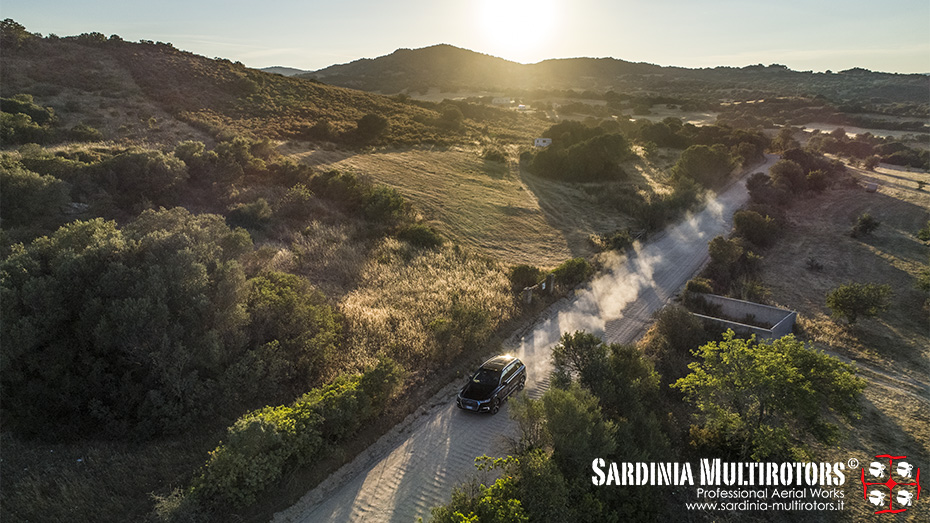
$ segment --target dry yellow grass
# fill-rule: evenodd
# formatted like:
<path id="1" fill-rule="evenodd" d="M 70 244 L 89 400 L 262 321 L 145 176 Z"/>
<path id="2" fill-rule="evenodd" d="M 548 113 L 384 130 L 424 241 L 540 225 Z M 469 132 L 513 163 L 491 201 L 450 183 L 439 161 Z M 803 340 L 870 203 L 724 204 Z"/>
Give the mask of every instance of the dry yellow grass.
<path id="1" fill-rule="evenodd" d="M 449 361 L 468 349 L 481 349 L 480 345 L 468 347 L 469 343 L 481 343 L 512 317 L 515 311 L 509 280 L 503 267 L 482 257 L 469 254 L 457 247 L 445 247 L 433 250 L 416 250 L 394 238 L 387 238 L 375 248 L 360 274 L 358 288 L 346 295 L 339 305 L 351 328 L 351 338 L 347 346 L 358 353 L 353 359 L 362 360 L 384 354 L 404 362 L 430 362 L 434 365 Z"/>
<path id="2" fill-rule="evenodd" d="M 930 193 L 917 190 L 917 180 L 929 180 L 926 174 L 881 165 L 875 172 L 851 169 L 852 175 L 861 185 L 847 185 L 794 204 L 789 211 L 790 225 L 784 237 L 765 253 L 762 278 L 771 291 L 771 300 L 799 312 L 799 331 L 817 347 L 854 362 L 869 385 L 864 393 L 862 418 L 850 426 L 844 440 L 836 447 L 819 449 L 822 458 L 844 462 L 850 458 L 870 461 L 875 454 L 892 453 L 904 454 L 924 468 L 930 460 L 930 311 L 926 307 L 927 294 L 915 288 L 918 271 L 928 263 L 928 246 L 916 238 L 916 232 L 930 219 Z M 825 293 L 849 281 L 890 285 L 894 293 L 890 309 L 875 318 L 866 318 L 851 326 L 831 316 L 825 304 Z M 862 501 L 858 475 L 846 482 L 847 520 L 871 515 L 870 505 Z M 850 231 L 858 216 L 868 211 L 882 223 L 873 234 L 858 239 L 850 237 Z M 923 503 L 907 514 L 908 520 L 924 520 L 930 512 L 930 505 Z M 823 271 L 810 271 L 804 267 L 809 256 L 823 264 Z M 868 193 L 861 184 L 867 181 L 879 184 L 877 193 Z"/>
<path id="3" fill-rule="evenodd" d="M 520 147 L 512 144 L 506 148 L 510 157 L 507 165 L 483 160 L 478 147 L 391 149 L 360 154 L 324 149 L 307 150 L 291 145 L 285 152 L 322 170 L 333 169 L 352 171 L 398 189 L 422 215 L 425 220 L 459 245 L 508 265 L 529 264 L 550 269 L 570 257 L 594 255 L 595 249 L 588 239 L 593 234 L 609 233 L 633 223 L 623 211 L 604 202 L 602 185 L 588 187 L 552 182 L 520 171 L 517 164 Z M 638 160 L 624 166 L 631 179 L 606 190 L 610 191 L 624 186 L 647 192 L 662 192 L 661 176 L 657 166 Z"/>

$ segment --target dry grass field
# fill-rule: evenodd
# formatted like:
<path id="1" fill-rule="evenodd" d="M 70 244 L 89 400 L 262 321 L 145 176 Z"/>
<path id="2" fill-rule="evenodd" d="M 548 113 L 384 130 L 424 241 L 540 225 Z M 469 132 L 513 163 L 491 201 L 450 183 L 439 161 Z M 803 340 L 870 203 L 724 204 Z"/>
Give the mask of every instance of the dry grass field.
<path id="1" fill-rule="evenodd" d="M 770 301 L 798 311 L 800 335 L 812 341 L 816 347 L 855 362 L 861 376 L 868 380 L 861 419 L 848 427 L 847 438 L 836 447 L 818 449 L 823 459 L 844 462 L 853 456 L 861 461 L 883 453 L 906 455 L 925 468 L 930 461 L 930 315 L 927 294 L 914 287 L 920 270 L 927 267 L 930 247 L 915 236 L 930 217 L 930 192 L 918 189 L 917 180 L 929 181 L 927 173 L 913 172 L 884 164 L 873 172 L 850 168 L 856 182 L 830 190 L 807 201 L 797 202 L 789 211 L 790 227 L 776 245 L 765 253 L 763 279 L 771 292 Z M 873 318 L 860 319 L 854 326 L 832 317 L 825 303 L 825 293 L 846 282 L 889 284 L 894 293 L 889 310 Z M 871 515 L 870 506 L 862 501 L 857 477 L 847 480 L 847 517 L 854 520 Z M 870 213 L 882 223 L 876 231 L 866 237 L 852 238 L 849 233 L 859 214 Z M 926 521 L 930 505 L 923 503 L 908 512 L 908 520 Z M 807 258 L 813 258 L 823 265 L 822 272 L 806 269 Z M 873 193 L 865 191 L 865 183 L 876 183 L 879 189 Z"/>
<path id="2" fill-rule="evenodd" d="M 496 260 L 506 265 L 529 264 L 550 269 L 569 258 L 594 255 L 595 249 L 589 238 L 592 234 L 608 233 L 632 224 L 631 218 L 604 199 L 604 186 L 568 185 L 545 180 L 520 170 L 517 164 L 520 148 L 515 145 L 508 146 L 508 164 L 481 159 L 481 149 L 470 147 L 385 149 L 362 154 L 306 148 L 298 144 L 290 144 L 281 151 L 322 170 L 333 169 L 355 172 L 396 188 L 410 201 L 426 221 L 458 245 Z M 608 189 L 662 192 L 660 168 L 640 160 L 623 166 L 631 178 Z"/>

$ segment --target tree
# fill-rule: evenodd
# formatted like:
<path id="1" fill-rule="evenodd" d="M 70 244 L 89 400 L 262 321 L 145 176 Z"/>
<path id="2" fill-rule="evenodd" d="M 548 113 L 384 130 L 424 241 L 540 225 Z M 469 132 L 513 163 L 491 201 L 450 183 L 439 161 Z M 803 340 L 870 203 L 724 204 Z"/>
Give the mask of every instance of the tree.
<path id="1" fill-rule="evenodd" d="M 123 229 L 101 219 L 74 222 L 19 248 L 0 264 L 0 289 L 2 293 L 2 379 L 5 419 L 13 429 L 55 435 L 102 433 L 146 437 L 179 429 L 216 406 L 216 382 L 242 353 L 245 279 L 236 258 L 252 247 L 246 232 L 230 230 L 219 215 L 193 215 L 182 209 L 146 211 Z"/>
<path id="2" fill-rule="evenodd" d="M 799 142 L 794 137 L 795 130 L 790 127 L 783 127 L 779 132 L 775 139 L 771 143 L 770 147 L 773 152 L 782 152 L 799 147 Z"/>
<path id="3" fill-rule="evenodd" d="M 374 141 L 381 137 L 387 130 L 389 126 L 388 120 L 380 115 L 371 113 L 365 115 L 357 121 L 357 133 L 360 140 L 367 142 Z"/>
<path id="4" fill-rule="evenodd" d="M 834 316 L 845 318 L 851 324 L 855 324 L 859 317 L 871 317 L 888 309 L 892 291 L 890 285 L 871 284 L 847 283 L 829 292 L 826 297 L 826 304 Z"/>
<path id="5" fill-rule="evenodd" d="M 728 329 L 721 342 L 709 342 L 693 352 L 699 360 L 689 365 L 691 372 L 672 386 L 684 392 L 686 401 L 696 406 L 698 425 L 692 426 L 692 433 L 695 443 L 715 446 L 733 452 L 741 459 L 805 459 L 804 442 L 808 434 L 823 442 L 835 441 L 839 429 L 828 421 L 830 412 L 852 419 L 858 414 L 858 399 L 867 382 L 855 376 L 853 367 L 805 345 L 791 335 L 774 340 L 741 339 Z"/>
<path id="6" fill-rule="evenodd" d="M 806 176 L 804 171 L 800 164 L 792 160 L 782 159 L 775 163 L 769 170 L 772 186 L 790 193 L 798 194 L 806 190 Z"/>
<path id="7" fill-rule="evenodd" d="M 779 234 L 780 230 L 774 219 L 769 216 L 763 216 L 757 212 L 749 210 L 740 210 L 735 213 L 733 217 L 735 230 L 737 234 L 757 246 L 764 247 L 772 244 Z"/>
<path id="8" fill-rule="evenodd" d="M 700 183 L 706 187 L 716 187 L 724 182 L 735 166 L 735 162 L 725 146 L 717 144 L 711 147 L 704 145 L 694 145 L 684 150 L 673 169 L 673 174 L 677 177 L 688 177 Z"/>

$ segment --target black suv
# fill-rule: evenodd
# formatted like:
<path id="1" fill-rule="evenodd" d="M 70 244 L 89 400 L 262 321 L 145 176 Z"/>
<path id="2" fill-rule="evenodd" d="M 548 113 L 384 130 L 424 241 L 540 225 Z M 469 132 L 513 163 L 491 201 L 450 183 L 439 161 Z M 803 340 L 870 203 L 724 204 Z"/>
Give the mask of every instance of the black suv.
<path id="1" fill-rule="evenodd" d="M 523 389 L 526 381 L 526 367 L 518 358 L 508 355 L 501 355 L 488 360 L 470 377 L 468 382 L 458 394 L 456 403 L 459 408 L 476 412 L 489 412 L 493 414 L 497 413 L 502 402 L 512 393 Z"/>

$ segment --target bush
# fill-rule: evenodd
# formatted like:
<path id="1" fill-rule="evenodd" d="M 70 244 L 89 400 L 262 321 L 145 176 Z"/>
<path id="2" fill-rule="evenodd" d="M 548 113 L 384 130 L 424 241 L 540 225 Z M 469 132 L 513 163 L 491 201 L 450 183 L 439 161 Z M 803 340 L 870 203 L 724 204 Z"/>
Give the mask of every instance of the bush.
<path id="1" fill-rule="evenodd" d="M 273 374 L 274 366 L 268 365 L 265 370 L 276 385 L 273 390 L 257 391 L 262 399 L 279 402 L 285 397 L 293 398 L 297 394 L 321 383 L 322 378 L 331 373 L 331 362 L 341 335 L 341 318 L 327 302 L 325 296 L 306 280 L 295 275 L 277 272 L 267 272 L 248 281 L 249 292 L 246 304 L 250 319 L 248 328 L 249 346 L 258 347 L 274 343 L 273 354 L 268 354 L 269 358 L 258 361 L 278 360 L 286 363 L 286 367 Z"/>
<path id="2" fill-rule="evenodd" d="M 59 208 L 69 202 L 69 185 L 50 175 L 40 175 L 24 168 L 19 163 L 5 157 L 0 160 L 0 218 L 2 218 L 4 227 L 33 225 L 59 213 Z"/>
<path id="3" fill-rule="evenodd" d="M 227 221 L 231 227 L 241 227 L 254 230 L 261 230 L 267 225 L 272 216 L 272 209 L 268 202 L 263 198 L 258 198 L 256 201 L 248 204 L 240 204 L 229 212 L 227 217 Z"/>
<path id="4" fill-rule="evenodd" d="M 684 393 L 686 401 L 697 407 L 702 426 L 691 426 L 694 443 L 707 445 L 703 452 L 731 452 L 743 459 L 762 461 L 768 459 L 809 459 L 805 447 L 811 436 L 822 443 L 836 443 L 839 428 L 832 419 L 841 415 L 849 421 L 857 417 L 860 397 L 867 381 L 855 376 L 855 367 L 806 346 L 791 335 L 774 340 L 738 339 L 729 329 L 721 341 L 708 343 L 693 352 L 699 360 L 689 365 L 691 373 L 677 381 L 673 386 Z"/>
<path id="5" fill-rule="evenodd" d="M 851 324 L 855 324 L 859 317 L 871 317 L 888 309 L 892 292 L 890 285 L 847 283 L 829 292 L 826 296 L 826 304 L 834 316 L 844 318 Z"/>
<path id="6" fill-rule="evenodd" d="M 292 218 L 302 218 L 308 216 L 311 210 L 310 205 L 314 193 L 303 183 L 299 183 L 289 188 L 287 192 L 278 205 L 275 211 L 282 216 Z"/>
<path id="7" fill-rule="evenodd" d="M 926 224 L 923 228 L 919 229 L 916 235 L 919 240 L 924 241 L 930 241 L 930 220 L 928 220 Z"/>
<path id="8" fill-rule="evenodd" d="M 363 213 L 366 219 L 372 223 L 387 224 L 389 225 L 397 222 L 407 213 L 408 206 L 403 198 L 396 189 L 381 185 L 369 188 L 364 197 L 365 201 L 363 209 Z"/>
<path id="9" fill-rule="evenodd" d="M 0 383 L 4 400 L 4 421 L 10 429 L 49 436 L 89 434 L 132 435 L 143 438 L 180 430 L 217 405 L 215 380 L 242 350 L 239 334 L 246 321 L 241 305 L 246 281 L 235 258 L 252 246 L 246 233 L 229 229 L 217 215 L 193 215 L 182 209 L 145 212 L 123 229 L 101 219 L 74 222 L 17 250 L 0 264 L 3 301 L 0 317 L 4 363 Z"/>
<path id="10" fill-rule="evenodd" d="M 718 144 L 711 147 L 704 145 L 694 145 L 684 150 L 672 171 L 677 178 L 685 177 L 693 179 L 705 187 L 711 188 L 720 186 L 727 178 L 734 168 L 736 163 L 725 146 Z"/>
<path id="11" fill-rule="evenodd" d="M 364 142 L 371 142 L 375 141 L 384 135 L 387 131 L 389 127 L 389 121 L 384 117 L 377 114 L 366 114 L 357 121 L 357 127 L 356 131 L 359 141 Z"/>
<path id="12" fill-rule="evenodd" d="M 574 287 L 580 284 L 589 278 L 594 272 L 594 268 L 585 258 L 577 257 L 565 261 L 553 270 L 556 282 L 569 287 Z"/>
<path id="13" fill-rule="evenodd" d="M 590 182 L 615 180 L 627 176 L 618 163 L 635 156 L 627 140 L 620 134 L 603 134 L 569 146 L 565 140 L 559 140 L 551 146 L 536 153 L 529 167 L 536 175 L 556 180 L 572 182 Z"/>
<path id="14" fill-rule="evenodd" d="M 312 390 L 288 406 L 268 407 L 244 415 L 229 428 L 227 439 L 212 452 L 200 475 L 193 483 L 192 492 L 198 499 L 241 507 L 253 504 L 259 494 L 280 478 L 282 474 L 289 466 L 309 464 L 321 458 L 326 449 L 326 443 L 337 443 L 351 435 L 378 414 L 403 381 L 403 370 L 391 360 L 381 360 L 377 365 L 360 376 L 343 377 L 328 386 Z"/>
<path id="15" fill-rule="evenodd" d="M 442 245 L 444 240 L 434 228 L 421 224 L 413 224 L 403 228 L 397 233 L 397 237 L 402 240 L 417 248 L 426 249 L 431 249 L 436 248 Z"/>
<path id="16" fill-rule="evenodd" d="M 170 204 L 182 185 L 188 178 L 187 165 L 172 153 L 168 154 L 159 151 L 145 150 L 125 152 L 88 167 L 91 175 L 98 185 L 108 192 L 121 207 L 128 209 L 144 201 L 159 205 Z"/>
<path id="17" fill-rule="evenodd" d="M 533 286 L 542 281 L 545 272 L 534 266 L 523 264 L 512 267 L 509 272 L 509 278 L 513 289 L 517 291 Z"/>
<path id="18" fill-rule="evenodd" d="M 740 210 L 735 213 L 733 217 L 736 234 L 746 239 L 755 245 L 761 247 L 765 247 L 771 245 L 778 237 L 780 230 L 774 219 L 769 216 L 763 216 L 757 212 L 748 210 Z"/>
<path id="19" fill-rule="evenodd" d="M 851 233 L 852 238 L 870 234 L 876 230 L 880 226 L 880 222 L 874 218 L 871 214 L 866 213 L 861 215 L 857 218 L 857 222 L 853 227 Z"/>
<path id="20" fill-rule="evenodd" d="M 103 134 L 98 129 L 82 123 L 72 127 L 68 133 L 71 140 L 88 142 L 89 141 L 99 141 L 103 139 Z"/>

